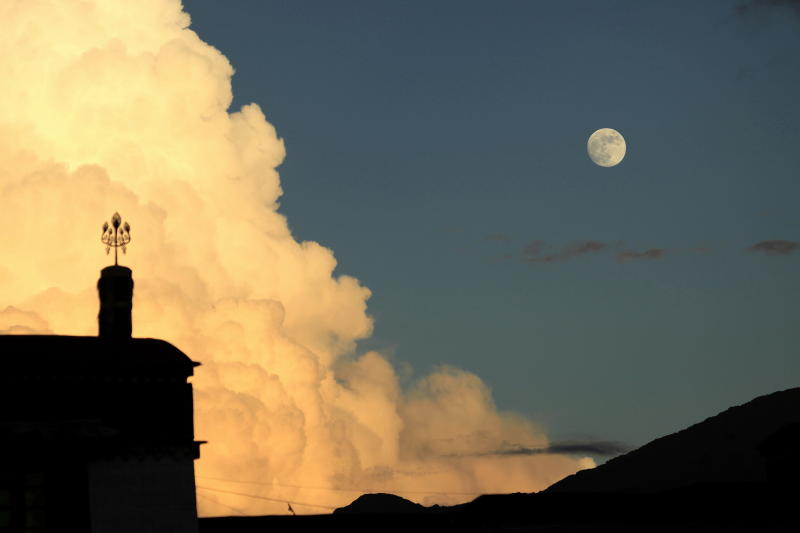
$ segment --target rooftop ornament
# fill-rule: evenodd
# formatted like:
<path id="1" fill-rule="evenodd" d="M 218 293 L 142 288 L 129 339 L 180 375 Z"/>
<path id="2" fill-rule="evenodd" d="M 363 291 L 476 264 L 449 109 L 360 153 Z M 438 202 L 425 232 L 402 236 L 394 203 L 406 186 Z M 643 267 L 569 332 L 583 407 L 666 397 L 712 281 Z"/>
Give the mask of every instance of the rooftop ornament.
<path id="1" fill-rule="evenodd" d="M 122 219 L 118 212 L 115 212 L 111 219 L 111 225 L 107 222 L 103 223 L 101 240 L 106 246 L 107 255 L 113 247 L 115 254 L 115 266 L 118 266 L 118 254 L 117 249 L 121 248 L 124 254 L 126 251 L 126 247 L 131 240 L 130 231 L 130 225 L 126 222 L 122 225 Z"/>

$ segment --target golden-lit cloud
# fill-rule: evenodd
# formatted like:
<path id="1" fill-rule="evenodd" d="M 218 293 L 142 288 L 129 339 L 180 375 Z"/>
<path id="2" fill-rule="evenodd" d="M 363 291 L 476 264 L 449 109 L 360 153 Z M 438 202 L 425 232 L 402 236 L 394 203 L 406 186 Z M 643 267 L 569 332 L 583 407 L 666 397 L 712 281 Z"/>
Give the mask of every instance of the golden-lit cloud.
<path id="1" fill-rule="evenodd" d="M 235 491 L 278 500 L 337 506 L 350 502 L 362 490 L 392 491 L 423 503 L 467 501 L 472 493 L 538 490 L 592 462 L 562 455 L 498 456 L 481 454 L 510 442 L 525 447 L 548 446 L 547 438 L 532 421 L 496 410 L 487 387 L 475 374 L 445 367 L 404 389 L 394 368 L 380 352 L 357 354 L 357 343 L 373 330 L 366 304 L 371 292 L 352 277 L 333 275 L 336 262 L 332 251 L 314 242 L 297 242 L 277 206 L 281 191 L 277 169 L 285 155 L 284 144 L 257 104 L 230 112 L 232 67 L 225 57 L 190 30 L 190 20 L 178 0 L 92 1 L 4 1 L 0 7 L 0 246 L 0 332 L 96 335 L 97 299 L 95 285 L 100 268 L 108 264 L 99 240 L 103 219 L 118 210 L 132 226 L 133 243 L 121 262 L 135 271 L 134 336 L 165 338 L 202 364 L 194 378 L 196 437 L 208 441 L 196 466 L 199 485 L 229 492 L 200 491 L 200 514 L 229 514 L 231 507 L 250 513 L 285 513 L 285 504 L 230 494 Z M 238 485 L 219 480 L 255 481 L 262 484 Z M 298 512 L 319 512 L 321 508 L 294 506 Z"/>

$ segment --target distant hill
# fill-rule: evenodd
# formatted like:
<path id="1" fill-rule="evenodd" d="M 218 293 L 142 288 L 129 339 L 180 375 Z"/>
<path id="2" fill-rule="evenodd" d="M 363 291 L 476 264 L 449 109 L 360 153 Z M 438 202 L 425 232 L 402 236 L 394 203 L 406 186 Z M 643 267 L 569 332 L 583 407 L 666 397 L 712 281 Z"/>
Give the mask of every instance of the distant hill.
<path id="1" fill-rule="evenodd" d="M 787 450 L 778 442 L 768 450 L 763 449 L 766 441 L 771 438 L 786 441 L 797 438 L 797 431 L 791 430 L 800 426 L 800 388 L 794 388 L 759 397 L 742 405 L 736 406 L 676 433 L 662 437 L 593 469 L 580 471 L 558 482 L 546 489 L 546 493 L 656 492 L 686 487 L 698 484 L 765 483 L 771 476 L 774 483 L 796 469 L 796 459 L 791 453 L 791 444 Z M 773 468 L 768 468 L 770 461 Z"/>
<path id="2" fill-rule="evenodd" d="M 429 508 L 423 506 L 396 495 L 383 493 L 373 493 L 362 495 L 345 507 L 334 509 L 333 514 L 366 514 L 377 513 L 400 514 L 424 512 Z"/>

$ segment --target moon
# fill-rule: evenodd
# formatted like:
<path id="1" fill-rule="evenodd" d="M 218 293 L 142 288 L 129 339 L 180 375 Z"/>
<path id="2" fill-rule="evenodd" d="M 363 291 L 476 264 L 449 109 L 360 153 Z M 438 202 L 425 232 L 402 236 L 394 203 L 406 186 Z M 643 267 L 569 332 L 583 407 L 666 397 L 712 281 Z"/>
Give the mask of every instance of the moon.
<path id="1" fill-rule="evenodd" d="M 626 142 L 622 135 L 616 130 L 609 128 L 601 128 L 594 132 L 589 138 L 587 144 L 588 155 L 595 164 L 604 167 L 612 167 L 620 163 L 626 154 Z"/>

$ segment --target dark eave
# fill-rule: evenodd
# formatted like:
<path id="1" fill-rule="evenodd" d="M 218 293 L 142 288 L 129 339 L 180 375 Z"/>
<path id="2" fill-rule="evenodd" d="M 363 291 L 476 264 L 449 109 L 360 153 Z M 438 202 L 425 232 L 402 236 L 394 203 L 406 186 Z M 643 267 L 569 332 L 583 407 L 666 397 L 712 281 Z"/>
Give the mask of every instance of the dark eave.
<path id="1" fill-rule="evenodd" d="M 14 375 L 31 374 L 59 375 L 76 374 L 106 376 L 119 374 L 149 376 L 192 376 L 194 367 L 200 364 L 191 360 L 188 356 L 171 344 L 163 340 L 146 338 L 136 338 L 121 340 L 102 339 L 98 337 L 88 337 L 53 335 L 0 335 L 0 374 L 9 378 Z"/>

